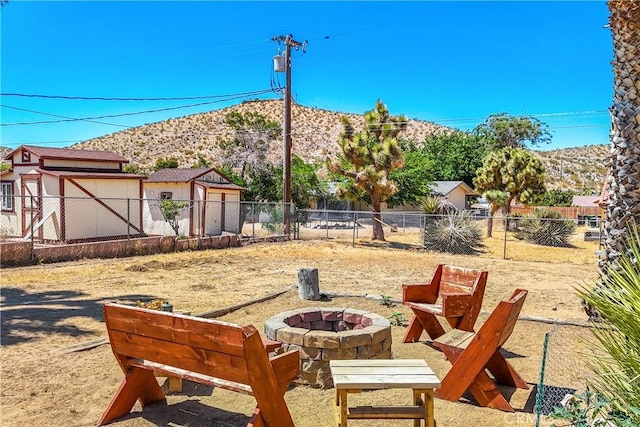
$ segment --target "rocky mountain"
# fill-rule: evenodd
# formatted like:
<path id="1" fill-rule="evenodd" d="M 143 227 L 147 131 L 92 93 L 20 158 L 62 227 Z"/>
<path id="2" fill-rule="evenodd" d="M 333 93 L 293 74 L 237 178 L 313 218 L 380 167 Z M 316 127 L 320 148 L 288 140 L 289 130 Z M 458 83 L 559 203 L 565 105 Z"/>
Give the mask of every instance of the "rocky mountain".
<path id="1" fill-rule="evenodd" d="M 609 154 L 609 145 L 593 145 L 581 147 L 547 151 L 534 151 L 535 155 L 544 163 L 549 178 L 548 187 L 566 190 L 572 190 L 586 194 L 600 194 L 607 172 L 607 162 Z"/>
<path id="2" fill-rule="evenodd" d="M 223 109 L 181 117 L 137 127 L 106 135 L 77 144 L 71 148 L 109 150 L 122 155 L 143 170 L 151 170 L 158 157 L 176 157 L 181 167 L 191 167 L 200 155 L 216 164 L 221 155 L 219 142 L 233 138 L 234 130 L 224 123 L 225 116 L 232 111 L 243 113 L 251 111 L 257 112 L 281 124 L 283 115 L 282 101 L 278 100 L 248 101 Z M 363 115 L 340 112 L 294 105 L 292 109 L 292 152 L 307 161 L 317 161 L 336 154 L 339 148 L 337 143 L 343 117 L 347 117 L 358 130 L 364 125 Z M 606 173 L 607 146 L 602 145 L 549 151 L 533 151 L 544 162 L 550 176 L 549 188 L 556 188 L 599 192 Z M 449 128 L 428 121 L 410 120 L 403 137 L 421 142 L 428 134 L 448 132 Z M 269 149 L 270 158 L 275 161 L 282 160 L 282 142 L 277 140 Z"/>
<path id="3" fill-rule="evenodd" d="M 176 157 L 179 161 L 180 167 L 189 167 L 196 162 L 198 153 L 215 164 L 220 157 L 219 141 L 229 140 L 234 137 L 234 130 L 224 122 L 225 116 L 231 112 L 245 113 L 251 111 L 257 112 L 271 120 L 281 123 L 283 119 L 283 108 L 281 100 L 259 100 L 245 102 L 223 109 L 181 117 L 125 130 L 76 144 L 73 148 L 112 150 L 130 159 L 132 163 L 140 165 L 144 169 L 151 168 L 158 157 Z M 363 115 L 352 114 L 294 105 L 292 109 L 292 152 L 309 162 L 323 159 L 336 154 L 339 148 L 337 142 L 341 127 L 341 119 L 346 116 L 357 129 L 361 129 L 364 124 Z M 426 135 L 439 132 L 446 132 L 449 128 L 429 122 L 412 120 L 408 124 L 405 137 L 423 141 Z M 271 159 L 275 161 L 282 159 L 282 141 L 276 141 L 269 149 Z"/>

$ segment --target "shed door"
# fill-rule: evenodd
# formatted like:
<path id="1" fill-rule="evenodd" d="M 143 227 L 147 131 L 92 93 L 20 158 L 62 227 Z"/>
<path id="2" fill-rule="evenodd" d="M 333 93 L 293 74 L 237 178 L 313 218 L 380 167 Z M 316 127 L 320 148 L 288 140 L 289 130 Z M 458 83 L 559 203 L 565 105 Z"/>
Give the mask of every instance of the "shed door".
<path id="1" fill-rule="evenodd" d="M 208 192 L 205 205 L 205 235 L 221 235 L 222 229 L 222 198 L 220 193 Z"/>
<path id="2" fill-rule="evenodd" d="M 21 176 L 21 195 L 23 196 L 22 205 L 22 236 L 25 237 L 31 232 L 31 224 L 37 225 L 42 218 L 41 174 L 26 174 Z M 43 238 L 43 232 L 42 228 L 37 229 L 34 237 L 41 239 Z"/>

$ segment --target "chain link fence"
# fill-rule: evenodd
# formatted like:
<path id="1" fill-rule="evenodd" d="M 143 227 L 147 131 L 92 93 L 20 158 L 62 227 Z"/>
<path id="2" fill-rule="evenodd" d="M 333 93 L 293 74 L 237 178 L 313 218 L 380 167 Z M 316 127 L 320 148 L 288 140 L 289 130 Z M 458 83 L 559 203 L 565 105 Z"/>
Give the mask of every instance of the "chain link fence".
<path id="1" fill-rule="evenodd" d="M 196 249 L 229 245 L 231 235 L 236 242 L 243 239 L 254 241 L 274 237 L 284 237 L 286 215 L 290 222 L 294 217 L 293 212 L 283 209 L 284 204 L 209 200 L 141 199 L 32 196 L 17 196 L 12 199 L 11 209 L 3 210 L 0 215 L 0 242 L 2 246 L 2 264 L 7 265 L 41 261 L 43 257 L 49 260 L 75 259 L 79 257 L 102 256 L 123 256 L 156 251 L 165 252 L 179 248 Z M 223 243 L 211 243 L 211 238 L 227 237 Z M 22 262 L 11 262 L 11 257 L 17 253 Z M 98 245 L 111 246 L 110 250 L 100 249 Z M 45 247 L 47 256 L 41 255 Z M 149 243 L 151 238 L 155 238 L 154 243 Z M 95 244 L 88 250 L 88 244 Z M 160 248 L 151 248 L 154 244 Z"/>
<path id="2" fill-rule="evenodd" d="M 153 236 L 162 236 L 176 239 L 201 239 L 215 236 L 234 235 L 239 239 L 254 241 L 276 237 L 307 240 L 320 239 L 336 239 L 352 245 L 371 239 L 375 222 L 379 222 L 389 243 L 397 246 L 436 252 L 526 261 L 563 262 L 590 264 L 596 262 L 602 245 L 603 225 L 598 217 L 564 218 L 533 218 L 529 216 L 495 217 L 491 219 L 465 212 L 448 215 L 427 215 L 417 212 L 383 212 L 377 217 L 370 211 L 322 210 L 287 210 L 282 203 L 265 203 L 216 200 L 184 200 L 53 197 L 14 197 L 13 209 L 0 214 L 0 242 L 27 242 L 34 247 L 137 239 Z M 202 247 L 197 241 L 193 247 Z"/>
<path id="3" fill-rule="evenodd" d="M 382 212 L 380 221 L 387 241 L 427 251 L 525 261 L 560 262 L 591 264 L 596 262 L 602 249 L 603 224 L 599 217 L 563 218 L 538 218 L 527 216 L 494 217 L 490 218 L 463 212 L 449 215 L 427 215 L 416 212 Z M 301 210 L 297 212 L 299 220 L 299 232 L 296 237 L 304 240 L 315 239 L 332 239 L 349 241 L 352 245 L 373 237 L 373 212 L 336 210 Z"/>
<path id="4" fill-rule="evenodd" d="M 545 335 L 543 345 L 543 350 L 538 382 L 535 391 L 535 402 L 533 410 L 535 417 L 535 426 L 563 425 L 563 421 L 550 419 L 548 415 L 552 414 L 555 408 L 561 407 L 563 399 L 568 395 L 572 395 L 583 392 L 590 381 L 594 379 L 594 374 L 585 363 L 586 352 L 589 348 L 588 344 L 591 334 L 587 328 L 555 324 Z"/>

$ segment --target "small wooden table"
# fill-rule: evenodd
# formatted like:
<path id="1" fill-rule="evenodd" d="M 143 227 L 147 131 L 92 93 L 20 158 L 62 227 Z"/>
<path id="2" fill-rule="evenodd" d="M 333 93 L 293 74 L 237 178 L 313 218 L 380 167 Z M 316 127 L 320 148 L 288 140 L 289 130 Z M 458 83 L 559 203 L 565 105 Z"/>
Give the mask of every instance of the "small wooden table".
<path id="1" fill-rule="evenodd" d="M 426 427 L 435 427 L 433 403 L 434 395 L 434 389 L 440 386 L 440 381 L 425 361 L 421 359 L 406 359 L 386 360 L 382 359 L 364 360 L 356 359 L 354 360 L 330 360 L 330 367 L 336 392 L 336 425 L 340 427 L 347 427 L 347 419 L 414 419 L 414 427 L 419 427 L 423 419 Z M 363 390 L 394 389 L 397 388 L 409 388 L 413 390 L 413 406 L 366 406 L 348 407 L 347 402 L 348 393 L 357 393 Z"/>

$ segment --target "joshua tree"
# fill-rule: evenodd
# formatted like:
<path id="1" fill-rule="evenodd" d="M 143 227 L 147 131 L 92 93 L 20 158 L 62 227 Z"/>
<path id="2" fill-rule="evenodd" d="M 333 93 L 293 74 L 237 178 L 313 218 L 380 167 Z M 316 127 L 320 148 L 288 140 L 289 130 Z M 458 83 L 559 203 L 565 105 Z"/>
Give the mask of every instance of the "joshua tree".
<path id="1" fill-rule="evenodd" d="M 614 89 L 613 104 L 610 109 L 612 122 L 611 139 L 611 155 L 609 159 L 609 171 L 606 183 L 607 191 L 605 234 L 605 247 L 606 259 L 602 261 L 600 267 L 605 271 L 608 262 L 615 262 L 621 253 L 626 228 L 632 223 L 631 219 L 635 219 L 635 224 L 640 224 L 640 149 L 640 0 L 609 0 L 608 5 L 610 12 L 609 25 L 613 36 L 614 58 L 612 62 L 614 75 Z"/>
<path id="2" fill-rule="evenodd" d="M 403 154 L 397 140 L 398 133 L 406 128 L 407 120 L 406 116 L 390 116 L 387 107 L 382 101 L 378 100 L 374 109 L 364 113 L 365 124 L 364 131 L 356 132 L 350 122 L 345 118 L 343 122 L 344 129 L 340 136 L 339 144 L 341 148 L 342 155 L 340 159 L 329 164 L 330 171 L 348 178 L 346 182 L 341 183 L 338 189 L 338 196 L 347 197 L 351 194 L 365 193 L 370 199 L 371 206 L 374 212 L 373 219 L 373 235 L 372 240 L 385 240 L 384 232 L 380 216 L 381 204 L 397 191 L 397 184 L 388 177 L 392 171 L 404 165 Z"/>

